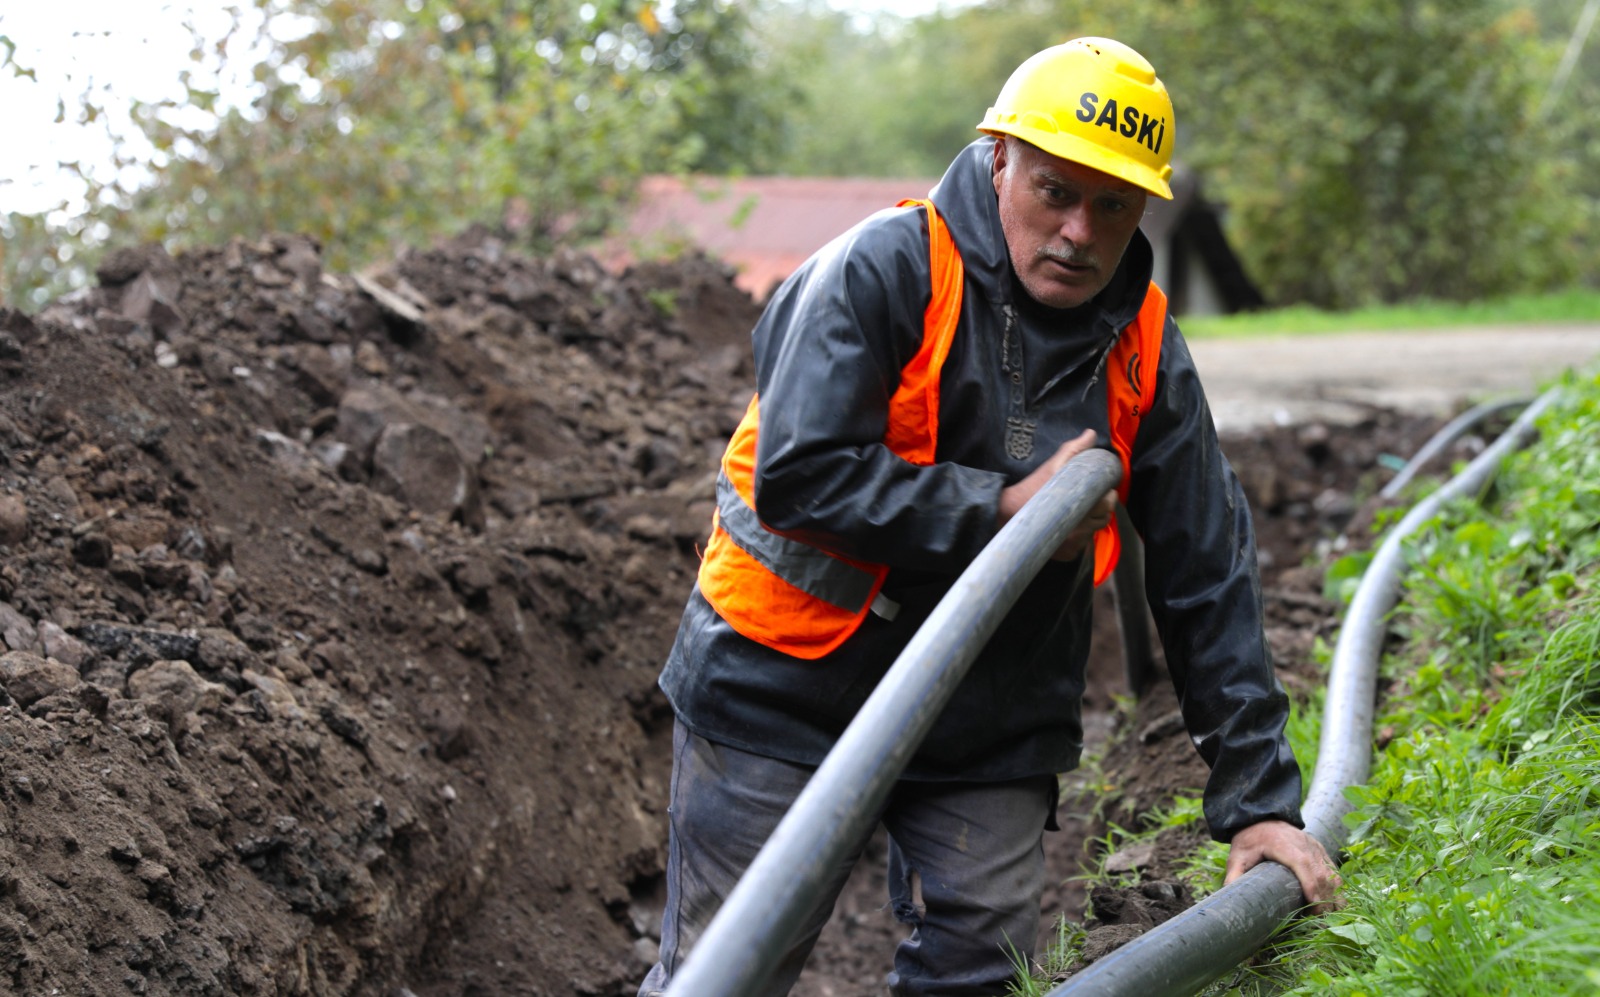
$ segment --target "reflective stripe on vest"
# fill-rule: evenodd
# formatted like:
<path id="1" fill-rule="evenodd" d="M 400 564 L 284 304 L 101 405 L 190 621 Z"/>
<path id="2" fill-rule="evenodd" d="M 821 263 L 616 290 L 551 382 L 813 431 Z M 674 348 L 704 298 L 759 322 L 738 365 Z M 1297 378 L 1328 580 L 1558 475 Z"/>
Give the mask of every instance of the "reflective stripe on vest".
<path id="1" fill-rule="evenodd" d="M 722 526 L 742 549 L 770 572 L 779 575 L 795 588 L 828 604 L 852 612 L 869 603 L 874 595 L 876 576 L 874 572 L 855 567 L 815 547 L 785 537 L 762 526 L 754 510 L 743 501 L 725 474 L 719 474 L 717 484 L 717 506 Z"/>
<path id="2" fill-rule="evenodd" d="M 885 599 L 880 592 L 888 567 L 841 557 L 767 529 L 754 511 L 754 476 L 759 423 L 759 398 L 753 397 L 725 452 L 717 487 L 717 509 L 697 580 L 703 596 L 735 630 L 750 639 L 801 659 L 818 659 L 840 646 Z M 957 247 L 931 201 L 902 201 L 900 206 L 923 206 L 929 227 L 931 294 L 924 318 L 924 339 L 916 355 L 902 368 L 899 385 L 890 400 L 883 444 L 904 460 L 924 466 L 934 463 L 937 445 L 940 375 L 959 322 L 964 271 Z M 1165 314 L 1165 298 L 1154 285 L 1136 322 L 1140 335 L 1122 337 L 1107 363 L 1113 443 L 1124 463 L 1123 497 L 1138 416 L 1148 409 L 1154 386 L 1138 376 L 1141 369 L 1154 371 Z M 1108 541 L 1096 540 L 1096 579 L 1099 583 L 1115 563 L 1117 543 L 1114 524 Z M 1153 348 L 1147 318 L 1154 321 Z"/>
<path id="3" fill-rule="evenodd" d="M 818 659 L 841 645 L 884 600 L 880 592 L 888 567 L 844 558 L 780 535 L 761 524 L 754 510 L 754 475 L 759 422 L 759 397 L 753 397 L 725 452 L 718 481 L 718 508 L 697 579 L 702 595 L 739 634 L 801 659 Z M 890 400 L 884 443 L 895 454 L 915 465 L 933 464 L 937 445 L 940 374 L 959 320 L 964 273 L 958 251 L 942 219 L 929 201 L 902 201 L 900 206 L 924 206 L 929 230 L 931 297 L 924 316 L 924 338 L 916 355 L 902 369 L 899 385 Z"/>

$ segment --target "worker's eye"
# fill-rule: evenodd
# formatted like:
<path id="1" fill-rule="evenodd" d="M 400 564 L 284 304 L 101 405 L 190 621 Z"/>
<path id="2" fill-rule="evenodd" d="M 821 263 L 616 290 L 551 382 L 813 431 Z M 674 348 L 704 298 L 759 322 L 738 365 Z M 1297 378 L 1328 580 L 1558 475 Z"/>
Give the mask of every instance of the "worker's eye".
<path id="1" fill-rule="evenodd" d="M 1131 207 L 1126 201 L 1116 198 L 1102 198 L 1100 203 L 1103 211 L 1109 214 L 1115 215 L 1128 211 Z"/>

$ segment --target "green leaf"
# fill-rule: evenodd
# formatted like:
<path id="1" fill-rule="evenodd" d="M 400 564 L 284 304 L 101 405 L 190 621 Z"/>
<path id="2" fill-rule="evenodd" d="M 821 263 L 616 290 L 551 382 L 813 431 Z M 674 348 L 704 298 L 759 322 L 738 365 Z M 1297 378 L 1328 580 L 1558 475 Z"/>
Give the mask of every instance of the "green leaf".
<path id="1" fill-rule="evenodd" d="M 1376 940 L 1378 936 L 1377 928 L 1372 924 L 1364 922 L 1355 922 L 1347 924 L 1334 925 L 1327 928 L 1328 933 L 1347 940 L 1361 948 L 1369 948 Z"/>
<path id="2" fill-rule="evenodd" d="M 1348 605 L 1352 598 L 1373 557 L 1373 551 L 1363 551 L 1343 556 L 1334 561 L 1327 569 L 1324 575 L 1323 590 L 1324 597 L 1341 605 Z"/>

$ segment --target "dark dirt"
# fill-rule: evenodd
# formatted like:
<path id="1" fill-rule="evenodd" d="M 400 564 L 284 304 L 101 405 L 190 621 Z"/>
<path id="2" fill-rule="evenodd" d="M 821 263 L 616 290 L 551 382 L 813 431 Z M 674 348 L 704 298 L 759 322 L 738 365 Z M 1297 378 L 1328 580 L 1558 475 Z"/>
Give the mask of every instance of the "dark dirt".
<path id="1" fill-rule="evenodd" d="M 241 242 L 172 259 L 155 248 L 117 254 L 100 269 L 100 284 L 31 317 L 0 309 L 0 992 L 85 995 L 630 995 L 654 954 L 664 850 L 670 714 L 654 684 L 709 523 L 714 463 L 751 387 L 747 333 L 757 311 L 720 265 L 698 257 L 609 276 L 585 256 L 526 260 L 477 235 L 357 276 L 323 272 L 315 244 L 297 237 Z M 1345 526 L 1381 478 L 1377 455 L 1415 450 L 1434 422 L 1376 410 L 1360 426 L 1300 426 L 1227 440 L 1257 510 L 1273 648 L 1289 685 L 1308 683 L 1310 646 L 1334 624 L 1308 556 Z M 1084 886 L 1069 881 L 1111 819 L 1123 825 L 1204 776 L 1159 690 L 1130 714 L 1112 700 L 1122 687 L 1114 627 L 1103 617 L 1089 707 L 1104 756 L 1092 779 L 1069 777 L 1045 918 L 1085 916 Z M 898 929 L 882 907 L 882 875 L 864 862 L 798 994 L 876 994 Z M 1133 873 L 1138 894 L 1181 903 L 1159 862 Z M 1146 908 L 1099 894 L 1095 915 Z"/>

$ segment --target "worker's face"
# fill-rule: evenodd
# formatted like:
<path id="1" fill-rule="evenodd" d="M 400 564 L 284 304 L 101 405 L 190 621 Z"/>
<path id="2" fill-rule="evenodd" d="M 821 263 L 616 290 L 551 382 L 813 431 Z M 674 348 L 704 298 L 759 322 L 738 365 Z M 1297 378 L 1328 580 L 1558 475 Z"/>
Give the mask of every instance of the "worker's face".
<path id="1" fill-rule="evenodd" d="M 1013 268 L 1030 296 L 1049 307 L 1070 308 L 1087 302 L 1109 283 L 1144 212 L 1147 192 L 1137 186 L 1081 164 L 1057 157 L 1018 139 L 1002 139 L 996 142 L 993 163 L 993 183 L 998 196 L 1000 217 Z"/>

